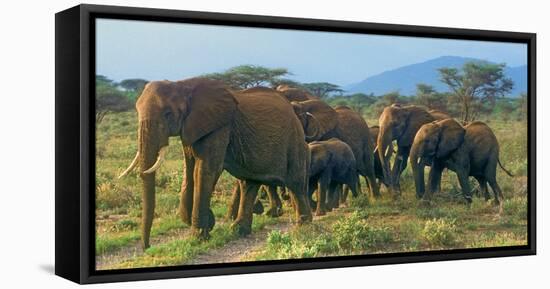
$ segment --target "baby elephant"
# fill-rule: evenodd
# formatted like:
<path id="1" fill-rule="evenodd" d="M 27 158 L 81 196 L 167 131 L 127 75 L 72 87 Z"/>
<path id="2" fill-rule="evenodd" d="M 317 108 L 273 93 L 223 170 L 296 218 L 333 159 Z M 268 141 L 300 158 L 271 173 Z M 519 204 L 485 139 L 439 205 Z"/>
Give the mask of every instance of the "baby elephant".
<path id="1" fill-rule="evenodd" d="M 338 187 L 344 184 L 349 186 L 353 196 L 357 196 L 358 176 L 355 157 L 351 149 L 347 144 L 336 138 L 332 138 L 325 141 L 315 141 L 308 144 L 311 154 L 311 158 L 310 169 L 308 174 L 309 180 L 309 192 L 310 201 L 314 191 L 317 190 L 316 216 L 325 215 L 327 210 L 327 201 L 329 208 L 335 207 L 339 200 L 339 196 L 335 193 L 338 191 Z"/>
<path id="2" fill-rule="evenodd" d="M 487 188 L 487 182 L 492 187 L 496 204 L 500 203 L 499 198 L 504 197 L 496 179 L 496 168 L 498 164 L 508 175 L 512 176 L 499 162 L 499 144 L 493 132 L 485 123 L 477 121 L 471 123 L 464 127 L 452 118 L 429 123 L 422 126 L 415 136 L 410 155 L 410 161 L 415 181 L 417 197 L 430 198 L 433 193 L 440 191 L 441 175 L 444 168 L 454 171 L 457 175 L 464 198 L 470 203 L 472 196 L 468 177 L 473 175 L 479 183 L 480 187 L 487 201 L 490 197 Z M 428 191 L 424 196 L 424 169 L 426 165 L 431 167 L 428 183 Z"/>

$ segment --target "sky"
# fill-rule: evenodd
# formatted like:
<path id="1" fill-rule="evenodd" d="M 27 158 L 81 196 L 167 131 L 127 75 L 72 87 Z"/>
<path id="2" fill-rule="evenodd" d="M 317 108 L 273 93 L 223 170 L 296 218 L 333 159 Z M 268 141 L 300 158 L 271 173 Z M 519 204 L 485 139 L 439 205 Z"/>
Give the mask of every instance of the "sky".
<path id="1" fill-rule="evenodd" d="M 303 82 L 328 82 L 344 86 L 358 82 L 368 77 L 406 65 L 422 62 L 435 58 L 448 55 L 475 58 L 506 64 L 511 67 L 527 64 L 527 48 L 525 44 L 479 41 L 355 34 L 346 33 L 306 31 L 260 28 L 255 28 L 126 20 L 96 19 L 96 72 L 116 81 L 131 78 L 141 78 L 149 80 L 180 80 L 208 73 L 219 72 L 238 65 L 248 64 L 265 66 L 270 68 L 285 67 L 293 74 L 287 78 Z"/>

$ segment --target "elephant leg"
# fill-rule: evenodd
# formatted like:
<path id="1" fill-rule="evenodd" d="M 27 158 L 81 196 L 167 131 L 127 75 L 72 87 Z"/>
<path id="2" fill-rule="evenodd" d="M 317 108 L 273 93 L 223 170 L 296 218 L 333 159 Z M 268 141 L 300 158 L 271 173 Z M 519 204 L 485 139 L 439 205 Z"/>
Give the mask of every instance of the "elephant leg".
<path id="1" fill-rule="evenodd" d="M 339 207 L 340 196 L 342 192 L 342 185 L 334 182 L 332 182 L 329 186 L 329 188 L 327 200 L 327 211 L 331 211 L 334 209 Z"/>
<path id="2" fill-rule="evenodd" d="M 490 195 L 488 190 L 487 183 L 486 179 L 484 177 L 478 176 L 479 177 L 475 177 L 479 184 L 480 188 L 480 193 L 484 196 L 485 200 L 486 201 L 488 201 L 490 199 Z"/>
<path id="3" fill-rule="evenodd" d="M 349 192 L 349 187 L 347 185 L 343 185 L 341 186 L 340 187 L 341 192 L 340 199 L 340 203 L 343 204 L 347 201 L 347 199 Z"/>
<path id="4" fill-rule="evenodd" d="M 238 214 L 236 220 L 233 222 L 232 227 L 235 230 L 242 236 L 250 234 L 252 231 L 253 207 L 259 189 L 261 184 L 257 182 L 249 180 L 241 180 L 241 194 Z"/>
<path id="5" fill-rule="evenodd" d="M 461 171 L 457 173 L 458 178 L 462 191 L 463 195 L 468 204 L 471 204 L 472 200 L 471 191 L 470 185 L 467 172 Z"/>
<path id="6" fill-rule="evenodd" d="M 230 200 L 229 209 L 227 215 L 227 219 L 230 220 L 235 220 L 237 216 L 240 200 L 241 193 L 239 180 L 235 180 L 234 187 L 232 191 L 231 202 Z"/>
<path id="7" fill-rule="evenodd" d="M 398 150 L 397 154 L 392 170 L 393 190 L 398 197 L 401 193 L 400 186 L 400 177 L 402 173 L 406 167 L 409 154 L 410 150 L 410 147 L 398 147 Z"/>
<path id="8" fill-rule="evenodd" d="M 379 189 L 380 189 L 376 181 L 374 174 L 367 174 L 369 175 L 365 176 L 365 180 L 368 185 L 370 190 L 375 198 L 379 198 L 381 196 L 380 193 Z"/>
<path id="9" fill-rule="evenodd" d="M 193 152 L 195 156 L 195 162 L 193 176 L 194 184 L 192 222 L 191 227 L 194 235 L 200 239 L 209 239 L 209 233 L 215 225 L 215 217 L 210 207 L 211 197 L 215 186 L 223 170 L 225 154 L 229 141 L 229 127 L 224 127 L 212 133 L 193 144 Z"/>
<path id="10" fill-rule="evenodd" d="M 311 177 L 309 181 L 307 196 L 307 201 L 309 202 L 310 208 L 316 208 L 317 206 L 317 202 L 313 200 L 313 195 L 316 190 L 318 190 L 318 177 Z"/>
<path id="11" fill-rule="evenodd" d="M 195 164 L 195 160 L 193 155 L 191 147 L 185 146 L 183 147 L 184 155 L 184 175 L 185 179 L 182 183 L 182 187 L 180 193 L 180 202 L 178 210 L 179 210 L 180 217 L 185 224 L 191 225 L 191 218 L 193 207 L 193 197 L 194 183 L 193 176 Z"/>
<path id="12" fill-rule="evenodd" d="M 278 217 L 282 215 L 282 202 L 280 198 L 279 197 L 276 186 L 268 186 L 267 194 L 269 199 L 270 208 L 267 210 L 266 214 L 269 216 L 274 217 Z"/>
<path id="13" fill-rule="evenodd" d="M 290 197 L 286 189 L 287 188 L 283 186 L 279 188 L 281 188 L 281 196 L 282 200 L 286 200 L 284 201 L 290 200 Z"/>
<path id="14" fill-rule="evenodd" d="M 255 214 L 260 215 L 264 213 L 264 208 L 262 203 L 259 197 L 257 197 L 254 203 L 253 208 L 253 214 Z"/>
<path id="15" fill-rule="evenodd" d="M 440 190 L 440 186 L 442 173 L 444 167 L 443 166 L 440 161 L 434 161 L 430 170 L 428 178 L 428 191 L 424 196 L 425 199 L 430 199 L 434 194 L 438 194 Z"/>
<path id="16" fill-rule="evenodd" d="M 487 180 L 493 191 L 495 199 L 495 203 L 496 205 L 500 205 L 501 202 L 504 198 L 502 191 L 496 180 L 496 178 L 490 178 Z"/>
<path id="17" fill-rule="evenodd" d="M 331 181 L 330 182 L 330 177 L 326 171 L 320 179 L 319 184 L 319 188 L 317 191 L 317 202 L 316 215 L 319 216 L 326 215 L 326 199 L 328 187 Z"/>

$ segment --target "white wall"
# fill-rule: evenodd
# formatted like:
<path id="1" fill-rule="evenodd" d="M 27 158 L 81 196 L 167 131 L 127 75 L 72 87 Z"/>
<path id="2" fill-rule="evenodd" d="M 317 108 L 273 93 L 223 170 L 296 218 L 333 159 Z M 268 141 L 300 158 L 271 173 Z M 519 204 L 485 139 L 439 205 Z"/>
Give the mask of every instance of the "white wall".
<path id="1" fill-rule="evenodd" d="M 353 1 L 349 0 L 304 2 L 295 0 L 259 1 L 232 0 L 228 1 L 162 1 L 89 1 L 98 4 L 125 5 L 177 9 L 330 19 L 515 31 L 538 32 L 538 175 L 538 233 L 538 256 L 352 268 L 158 281 L 104 285 L 113 288 L 145 288 L 151 286 L 161 286 L 165 288 L 184 288 L 244 285 L 242 288 L 291 288 L 299 284 L 313 288 L 342 288 L 346 286 L 361 288 L 413 287 L 436 288 L 465 288 L 487 286 L 491 288 L 518 288 L 530 285 L 541 287 L 548 284 L 548 273 L 550 254 L 544 241 L 548 231 L 542 228 L 548 224 L 549 213 L 542 209 L 550 207 L 545 193 L 550 187 L 544 180 L 550 177 L 542 164 L 550 160 L 550 155 L 542 149 L 550 145 L 550 134 L 545 132 L 545 126 L 550 124 L 550 114 L 543 109 L 549 107 L 549 92 L 550 64 L 546 54 L 550 49 L 550 23 L 545 1 L 495 1 L 463 0 L 450 2 L 444 1 Z M 10 288 L 31 285 L 59 288 L 72 287 L 72 283 L 52 275 L 54 256 L 54 13 L 77 4 L 79 1 L 3 1 L 0 20 L 0 65 L 2 82 L 0 100 L 0 164 L 1 176 L 0 195 L 0 288 Z"/>

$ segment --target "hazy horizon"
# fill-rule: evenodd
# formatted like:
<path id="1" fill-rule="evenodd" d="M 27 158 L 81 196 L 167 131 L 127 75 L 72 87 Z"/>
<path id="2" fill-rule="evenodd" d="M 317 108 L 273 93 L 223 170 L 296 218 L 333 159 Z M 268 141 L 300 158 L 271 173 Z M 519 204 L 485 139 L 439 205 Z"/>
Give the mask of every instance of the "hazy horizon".
<path id="1" fill-rule="evenodd" d="M 221 72 L 231 67 L 246 64 L 260 65 L 272 68 L 279 67 L 287 68 L 292 74 L 288 78 L 303 82 L 329 82 L 343 86 L 358 82 L 368 77 L 407 65 L 423 62 L 442 56 L 455 56 L 480 59 L 498 63 L 506 63 L 510 68 L 527 64 L 527 44 L 497 42 L 357 34 L 334 32 L 324 32 L 208 25 L 107 19 L 96 19 L 96 72 L 117 81 L 130 78 L 178 80 L 213 72 Z"/>

